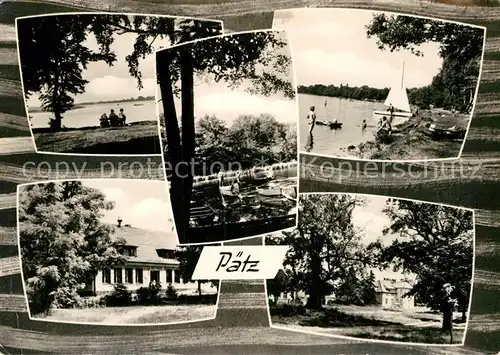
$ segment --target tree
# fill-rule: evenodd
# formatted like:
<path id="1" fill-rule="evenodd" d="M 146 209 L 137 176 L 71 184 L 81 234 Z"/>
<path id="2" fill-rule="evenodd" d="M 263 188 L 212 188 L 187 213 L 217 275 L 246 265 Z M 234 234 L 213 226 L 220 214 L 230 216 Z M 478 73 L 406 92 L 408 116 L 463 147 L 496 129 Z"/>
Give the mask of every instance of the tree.
<path id="1" fill-rule="evenodd" d="M 305 291 L 308 296 L 306 307 L 310 309 L 321 309 L 324 296 L 332 293 L 336 288 L 337 284 L 348 277 L 350 268 L 365 265 L 369 260 L 360 242 L 361 235 L 355 229 L 352 223 L 352 214 L 355 207 L 363 203 L 363 199 L 346 195 L 304 195 L 299 197 L 299 216 L 298 227 L 291 232 L 285 231 L 272 243 L 289 245 L 290 249 L 286 255 L 284 264 L 285 268 L 292 268 L 297 276 L 297 280 L 292 280 L 299 288 Z"/>
<path id="2" fill-rule="evenodd" d="M 190 218 L 190 205 L 193 182 L 193 173 L 190 165 L 195 153 L 194 90 L 194 74 L 204 75 L 217 83 L 222 81 L 234 88 L 246 80 L 253 85 L 247 90 L 253 93 L 259 92 L 265 95 L 280 92 L 284 93 L 285 97 L 293 98 L 295 93 L 292 85 L 288 80 L 291 59 L 287 52 L 283 54 L 286 43 L 276 32 L 263 31 L 243 34 L 221 36 L 186 44 L 157 52 L 157 78 L 161 94 L 166 133 L 166 158 L 176 169 L 177 173 L 171 175 L 171 197 L 174 216 L 180 240 L 185 240 Z M 175 95 L 181 93 L 181 115 L 180 129 L 174 99 Z"/>
<path id="3" fill-rule="evenodd" d="M 19 49 L 25 95 L 27 97 L 39 92 L 43 110 L 53 112 L 55 117 L 51 122 L 51 129 L 61 129 L 62 114 L 74 106 L 74 96 L 85 92 L 85 87 L 88 82 L 82 75 L 90 62 L 103 61 L 112 66 L 116 60 L 116 55 L 110 48 L 116 36 L 127 33 L 137 34 L 134 44 L 134 50 L 125 58 L 128 63 L 130 75 L 137 79 L 138 89 L 142 89 L 142 74 L 139 67 L 140 60 L 153 53 L 155 40 L 165 38 L 170 40 L 170 44 L 175 44 L 182 40 L 195 39 L 220 34 L 222 28 L 218 22 L 188 20 L 181 20 L 171 17 L 154 17 L 141 16 L 80 14 L 76 15 L 61 15 L 29 18 L 18 21 Z M 86 41 L 90 35 L 95 39 L 99 47 L 97 51 L 89 50 Z"/>
<path id="4" fill-rule="evenodd" d="M 92 26 L 92 21 L 98 21 L 99 17 L 84 15 L 73 15 L 70 22 L 68 16 L 53 16 L 29 18 L 18 21 L 19 49 L 25 94 L 28 98 L 33 92 L 39 92 L 43 110 L 53 112 L 55 117 L 51 122 L 51 129 L 61 129 L 62 114 L 73 107 L 74 101 L 72 96 L 83 93 L 88 80 L 83 79 L 82 73 L 90 62 L 104 60 L 110 65 L 117 59 L 112 53 L 96 52 L 89 50 L 84 44 L 88 34 L 87 29 Z"/>
<path id="5" fill-rule="evenodd" d="M 443 66 L 439 74 L 444 85 L 432 85 L 436 93 L 442 91 L 447 99 L 444 103 L 447 107 L 452 105 L 462 110 L 469 112 L 472 107 L 473 100 L 479 73 L 479 66 L 483 49 L 484 29 L 454 23 L 400 15 L 375 14 L 371 22 L 366 26 L 368 39 L 376 35 L 378 48 L 382 50 L 388 49 L 392 52 L 401 49 L 407 50 L 418 56 L 423 56 L 422 51 L 418 47 L 423 44 L 429 42 L 439 43 L 439 54 L 443 61 Z"/>
<path id="6" fill-rule="evenodd" d="M 114 204 L 105 200 L 105 196 L 98 190 L 86 187 L 76 180 L 68 182 L 44 183 L 23 187 L 19 196 L 19 228 L 21 253 L 24 279 L 26 283 L 28 296 L 33 305 L 35 313 L 47 313 L 52 305 L 59 307 L 72 307 L 79 301 L 78 292 L 84 288 L 87 282 L 94 279 L 98 270 L 122 264 L 125 260 L 116 249 L 125 242 L 120 239 L 112 240 L 112 231 L 109 226 L 101 224 L 102 211 L 111 209 Z"/>
<path id="7" fill-rule="evenodd" d="M 268 295 L 272 295 L 273 297 L 274 305 L 276 305 L 278 299 L 281 294 L 287 290 L 287 281 L 288 277 L 283 269 L 280 269 L 274 279 L 271 279 L 267 280 L 267 291 Z"/>
<path id="8" fill-rule="evenodd" d="M 189 246 L 183 246 L 178 248 L 175 252 L 176 259 L 179 261 L 179 267 L 177 271 L 180 275 L 184 283 L 193 282 L 192 277 L 200 256 L 204 246 L 191 245 Z M 198 287 L 198 292 L 200 303 L 202 299 L 201 283 L 212 282 L 212 280 L 196 280 Z"/>
<path id="9" fill-rule="evenodd" d="M 372 271 L 365 276 L 364 267 L 358 268 L 351 266 L 347 271 L 347 275 L 339 285 L 335 293 L 335 297 L 336 301 L 343 304 L 366 305 L 374 304 L 376 302 L 375 277 Z"/>
<path id="10" fill-rule="evenodd" d="M 459 309 L 467 308 L 471 287 L 473 252 L 473 220 L 471 211 L 439 205 L 402 200 L 388 200 L 385 212 L 392 222 L 384 231 L 384 235 L 396 234 L 399 238 L 387 246 L 378 245 L 380 252 L 378 259 L 384 267 L 392 265 L 395 270 L 401 270 L 406 273 L 414 273 L 417 277 L 417 281 L 408 295 L 415 295 L 429 307 L 434 310 L 440 310 L 443 314 L 442 330 L 451 330 L 453 310 L 451 299 L 457 300 Z"/>

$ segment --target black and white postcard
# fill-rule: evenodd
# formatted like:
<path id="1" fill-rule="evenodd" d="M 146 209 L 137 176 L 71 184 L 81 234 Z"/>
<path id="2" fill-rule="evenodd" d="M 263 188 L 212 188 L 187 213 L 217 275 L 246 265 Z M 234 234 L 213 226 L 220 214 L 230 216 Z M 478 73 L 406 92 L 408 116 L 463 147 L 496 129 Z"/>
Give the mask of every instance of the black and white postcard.
<path id="1" fill-rule="evenodd" d="M 162 126 L 164 156 L 175 222 L 181 243 L 205 243 L 249 237 L 296 226 L 297 170 L 297 119 L 292 64 L 287 37 L 284 31 L 259 31 L 225 35 L 168 48 L 157 52 L 158 112 Z"/>
<path id="2" fill-rule="evenodd" d="M 474 218 L 472 210 L 424 202 L 370 195 L 324 193 L 326 194 L 301 194 L 299 198 L 299 219 L 298 228 L 268 236 L 265 244 L 281 244 L 290 246 L 282 268 L 274 279 L 266 281 L 272 326 L 315 334 L 379 341 L 427 344 L 461 345 L 465 340 L 473 280 L 474 248 Z"/>
<path id="3" fill-rule="evenodd" d="M 105 155 L 130 155 L 161 154 L 155 101 L 154 50 L 186 41 L 222 34 L 222 22 L 179 17 L 97 13 L 73 13 L 18 18 L 16 21 L 19 59 L 26 106 L 36 150 L 45 153 L 70 153 Z"/>
<path id="4" fill-rule="evenodd" d="M 422 17 L 367 10 L 322 8 L 283 10 L 275 12 L 273 29 L 287 29 L 292 49 L 299 96 L 299 133 L 301 151 L 328 156 L 345 157 L 367 160 L 394 160 L 403 161 L 458 158 L 461 153 L 474 109 L 480 77 L 485 34 L 485 27 Z"/>
<path id="5" fill-rule="evenodd" d="M 178 247 L 178 241 L 172 218 L 168 193 L 164 181 L 91 179 L 58 181 L 18 185 L 18 227 L 22 274 L 29 312 L 31 319 L 58 322 L 118 325 L 136 325 L 182 323 L 215 318 L 218 296 L 218 280 L 195 281 L 191 278 L 202 248 L 195 246 Z"/>

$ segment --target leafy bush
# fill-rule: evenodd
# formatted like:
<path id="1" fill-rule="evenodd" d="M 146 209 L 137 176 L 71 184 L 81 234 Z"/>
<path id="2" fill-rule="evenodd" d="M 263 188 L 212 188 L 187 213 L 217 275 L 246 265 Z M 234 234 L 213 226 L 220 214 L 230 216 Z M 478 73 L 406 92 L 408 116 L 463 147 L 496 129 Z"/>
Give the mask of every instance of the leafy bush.
<path id="1" fill-rule="evenodd" d="M 124 284 L 115 284 L 113 292 L 109 295 L 105 296 L 105 302 L 106 306 L 111 307 L 118 307 L 127 306 L 131 304 L 132 300 L 132 294 L 127 288 Z"/>
<path id="2" fill-rule="evenodd" d="M 304 305 L 300 304 L 281 304 L 271 308 L 271 314 L 274 315 L 284 317 L 291 317 L 299 315 L 304 315 L 308 312 L 307 311 Z"/>
<path id="3" fill-rule="evenodd" d="M 151 282 L 148 287 L 140 287 L 137 291 L 137 299 L 138 303 L 143 304 L 147 304 L 158 303 L 160 298 L 161 289 L 162 289 L 161 283 L 157 282 Z"/>
<path id="4" fill-rule="evenodd" d="M 105 297 L 99 296 L 101 297 L 94 297 L 82 298 L 80 303 L 79 306 L 81 308 L 100 308 L 106 306 L 106 304 L 107 298 Z"/>
<path id="5" fill-rule="evenodd" d="M 175 288 L 172 284 L 171 284 L 170 283 L 166 291 L 166 297 L 169 298 L 177 298 L 178 296 L 177 292 Z"/>

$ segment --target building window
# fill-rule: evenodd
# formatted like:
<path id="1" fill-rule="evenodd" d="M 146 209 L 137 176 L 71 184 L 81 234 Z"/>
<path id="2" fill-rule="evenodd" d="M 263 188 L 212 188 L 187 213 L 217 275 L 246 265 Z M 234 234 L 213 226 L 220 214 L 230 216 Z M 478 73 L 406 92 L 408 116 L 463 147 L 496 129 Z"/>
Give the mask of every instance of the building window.
<path id="1" fill-rule="evenodd" d="M 174 282 L 176 283 L 180 283 L 180 274 L 179 272 L 175 272 L 174 278 Z"/>
<path id="2" fill-rule="evenodd" d="M 125 271 L 125 283 L 132 284 L 133 282 L 133 269 L 131 268 L 126 268 Z"/>
<path id="3" fill-rule="evenodd" d="M 136 257 L 137 255 L 137 247 L 133 246 L 124 246 L 122 247 L 121 248 L 120 253 L 125 256 L 132 257 Z"/>
<path id="4" fill-rule="evenodd" d="M 137 268 L 136 271 L 136 283 L 141 284 L 143 283 L 143 269 L 141 268 Z"/>
<path id="5" fill-rule="evenodd" d="M 150 281 L 153 282 L 159 282 L 160 280 L 160 274 L 159 270 L 151 270 L 150 273 Z"/>
<path id="6" fill-rule="evenodd" d="M 110 284 L 111 282 L 111 274 L 110 269 L 104 269 L 102 272 L 102 283 L 105 284 Z"/>
<path id="7" fill-rule="evenodd" d="M 114 283 L 118 283 L 119 284 L 123 282 L 122 275 L 122 269 L 120 268 L 115 268 L 114 271 Z"/>
<path id="8" fill-rule="evenodd" d="M 173 280 L 172 275 L 172 270 L 168 269 L 166 271 L 166 282 L 168 283 L 172 283 Z"/>

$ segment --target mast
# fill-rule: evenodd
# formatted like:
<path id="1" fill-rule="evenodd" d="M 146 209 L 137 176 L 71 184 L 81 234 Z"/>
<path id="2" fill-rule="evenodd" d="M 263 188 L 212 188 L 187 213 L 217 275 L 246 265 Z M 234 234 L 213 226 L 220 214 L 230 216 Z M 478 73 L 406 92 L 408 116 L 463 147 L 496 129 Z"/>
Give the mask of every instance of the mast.
<path id="1" fill-rule="evenodd" d="M 405 62 L 403 61 L 402 77 L 401 78 L 401 90 L 403 90 L 404 84 L 404 74 Z"/>

